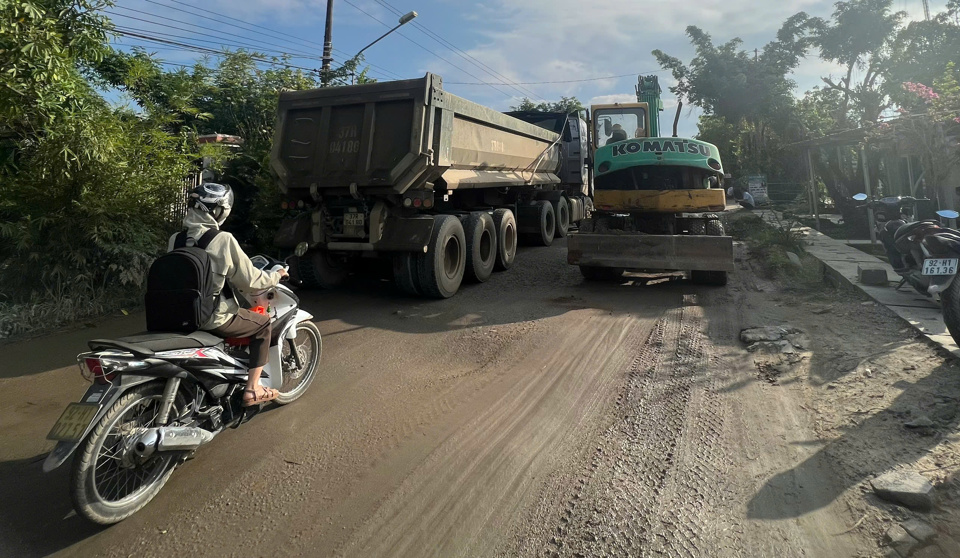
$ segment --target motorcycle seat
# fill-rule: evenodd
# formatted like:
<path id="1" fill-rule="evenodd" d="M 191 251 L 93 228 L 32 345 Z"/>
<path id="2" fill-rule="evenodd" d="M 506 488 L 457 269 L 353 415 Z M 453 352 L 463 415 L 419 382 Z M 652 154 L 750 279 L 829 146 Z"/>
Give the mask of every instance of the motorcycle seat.
<path id="1" fill-rule="evenodd" d="M 196 331 L 188 334 L 171 332 L 146 332 L 134 335 L 112 339 L 100 339 L 87 342 L 92 351 L 107 348 L 120 348 L 136 350 L 144 354 L 183 349 L 196 349 L 218 345 L 223 341 L 220 337 L 205 331 Z"/>
<path id="2" fill-rule="evenodd" d="M 922 243 L 932 255 L 960 255 L 960 236 L 955 233 L 938 233 L 933 235 L 929 235 L 924 238 Z"/>
<path id="3" fill-rule="evenodd" d="M 932 220 L 926 220 L 906 224 L 899 228 L 895 234 L 895 240 L 898 240 L 911 234 L 921 228 L 928 227 L 937 227 L 939 226 L 937 222 Z"/>

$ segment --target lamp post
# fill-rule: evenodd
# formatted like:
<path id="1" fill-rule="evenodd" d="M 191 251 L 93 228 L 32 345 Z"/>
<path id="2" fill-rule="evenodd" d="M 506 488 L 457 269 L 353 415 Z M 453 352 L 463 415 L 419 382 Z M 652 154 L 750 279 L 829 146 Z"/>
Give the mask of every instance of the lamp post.
<path id="1" fill-rule="evenodd" d="M 360 50 L 355 56 L 350 59 L 355 62 L 363 52 L 402 26 L 416 18 L 418 15 L 416 11 L 410 11 L 399 18 L 398 24 L 392 28 L 375 40 Z M 351 84 L 355 82 L 355 68 L 352 74 Z"/>

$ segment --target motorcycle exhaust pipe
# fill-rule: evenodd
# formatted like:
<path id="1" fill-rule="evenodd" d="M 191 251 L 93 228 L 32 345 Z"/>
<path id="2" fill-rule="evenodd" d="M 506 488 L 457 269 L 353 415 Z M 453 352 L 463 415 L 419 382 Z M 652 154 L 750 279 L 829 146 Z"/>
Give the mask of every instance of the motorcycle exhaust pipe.
<path id="1" fill-rule="evenodd" d="M 156 452 L 181 451 L 191 451 L 211 441 L 215 436 L 211 433 L 198 427 L 168 427 L 150 428 L 140 435 L 133 448 L 134 452 L 142 461 L 147 459 Z"/>

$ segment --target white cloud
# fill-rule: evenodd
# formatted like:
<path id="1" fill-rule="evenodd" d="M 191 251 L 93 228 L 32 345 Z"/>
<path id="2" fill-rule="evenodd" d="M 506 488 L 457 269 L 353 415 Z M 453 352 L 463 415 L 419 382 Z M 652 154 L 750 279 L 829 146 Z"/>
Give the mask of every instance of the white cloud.
<path id="1" fill-rule="evenodd" d="M 603 95 L 594 97 L 589 100 L 588 105 L 608 104 L 621 103 L 632 103 L 637 101 L 636 94 L 612 94 L 608 95 Z"/>

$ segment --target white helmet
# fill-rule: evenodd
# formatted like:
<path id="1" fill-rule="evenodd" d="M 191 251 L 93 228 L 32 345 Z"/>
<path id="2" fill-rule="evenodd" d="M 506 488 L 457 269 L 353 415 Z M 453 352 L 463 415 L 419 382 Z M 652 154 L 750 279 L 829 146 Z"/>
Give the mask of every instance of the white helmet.
<path id="1" fill-rule="evenodd" d="M 208 213 L 215 219 L 219 226 L 222 226 L 224 222 L 229 215 L 233 205 L 234 199 L 234 195 L 231 186 L 217 183 L 207 182 L 195 188 L 189 195 L 190 201 L 192 206 Z"/>

